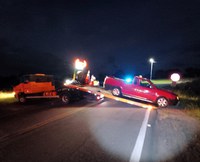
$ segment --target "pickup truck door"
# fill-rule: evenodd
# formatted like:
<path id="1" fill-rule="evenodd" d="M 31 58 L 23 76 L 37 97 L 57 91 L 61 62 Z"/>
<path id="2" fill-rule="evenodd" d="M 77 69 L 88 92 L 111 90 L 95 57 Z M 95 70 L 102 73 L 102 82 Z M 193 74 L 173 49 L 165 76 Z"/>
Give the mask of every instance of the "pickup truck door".
<path id="1" fill-rule="evenodd" d="M 139 85 L 139 81 L 136 77 L 131 84 L 125 84 L 123 87 L 123 95 L 128 97 L 135 98 L 140 98 L 139 93 L 138 89 L 139 90 L 140 89 Z"/>
<path id="2" fill-rule="evenodd" d="M 151 102 L 155 101 L 156 97 L 155 85 L 154 85 L 150 82 L 148 80 L 144 80 L 142 78 L 139 82 L 139 85 L 137 87 L 138 96 L 141 96 L 139 97 L 146 101 L 151 101 Z"/>
<path id="3" fill-rule="evenodd" d="M 141 100 L 146 101 L 152 102 L 155 101 L 156 95 L 155 90 L 155 86 L 151 84 L 153 83 L 146 81 L 148 80 L 143 80 L 143 78 L 135 78 L 132 84 L 127 84 L 124 86 L 124 90 L 123 95 L 129 97 Z"/>

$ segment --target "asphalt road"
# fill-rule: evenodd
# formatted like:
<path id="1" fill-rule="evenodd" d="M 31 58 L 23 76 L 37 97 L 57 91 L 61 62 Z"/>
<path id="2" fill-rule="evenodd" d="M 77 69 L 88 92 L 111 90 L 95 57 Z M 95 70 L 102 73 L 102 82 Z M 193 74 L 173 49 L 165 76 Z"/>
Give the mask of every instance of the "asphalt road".
<path id="1" fill-rule="evenodd" d="M 163 148 L 165 144 L 171 146 L 175 141 L 178 142 L 171 130 L 169 135 L 167 130 L 172 128 L 164 122 L 163 114 L 163 110 L 160 117 L 159 110 L 150 109 L 146 109 L 112 100 L 107 99 L 101 102 L 88 102 L 84 100 L 66 106 L 55 102 L 34 102 L 24 105 L 20 105 L 16 104 L 12 105 L 5 105 L 9 108 L 0 115 L 0 161 L 7 162 L 20 161 L 31 162 L 37 161 L 44 162 L 48 161 L 85 162 L 95 161 L 100 162 L 119 162 L 148 161 L 158 161 L 162 160 L 163 155 L 168 156 Z M 170 142 L 166 143 L 162 143 L 165 139 L 169 140 L 174 139 Z M 173 150 L 173 148 L 167 147 L 168 151 Z M 162 127 L 159 127 L 158 123 L 162 124 Z M 165 113 L 164 113 L 165 119 L 167 118 Z"/>

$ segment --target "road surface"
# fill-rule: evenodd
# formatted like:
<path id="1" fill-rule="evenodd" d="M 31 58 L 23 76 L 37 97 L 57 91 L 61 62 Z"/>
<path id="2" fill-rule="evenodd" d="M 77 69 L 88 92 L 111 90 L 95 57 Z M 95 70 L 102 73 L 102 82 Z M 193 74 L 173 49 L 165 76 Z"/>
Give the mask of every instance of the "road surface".
<path id="1" fill-rule="evenodd" d="M 99 102 L 92 102 L 80 101 L 67 106 L 58 104 L 53 102 L 39 103 L 32 103 L 24 105 L 8 105 L 9 111 L 1 114 L 0 123 L 0 161 L 5 161 L 9 162 L 18 161 L 48 161 L 85 162 L 96 161 L 102 162 L 106 161 L 111 162 L 156 161 L 172 161 L 178 157 L 180 161 L 184 161 L 184 157 L 178 155 L 182 155 L 185 147 L 189 144 L 198 129 L 198 123 L 189 117 L 185 116 L 186 121 L 181 121 L 184 114 L 180 114 L 178 109 L 174 116 L 174 109 L 170 109 L 160 110 L 143 108 L 113 100 L 106 99 L 105 101 Z"/>

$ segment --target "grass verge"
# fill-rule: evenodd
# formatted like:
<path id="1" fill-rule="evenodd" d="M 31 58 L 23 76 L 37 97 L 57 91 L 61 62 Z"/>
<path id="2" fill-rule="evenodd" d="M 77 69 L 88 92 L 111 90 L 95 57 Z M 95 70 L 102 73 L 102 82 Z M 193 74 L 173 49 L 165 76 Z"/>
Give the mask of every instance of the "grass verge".
<path id="1" fill-rule="evenodd" d="M 179 98 L 180 98 L 181 104 L 180 106 L 183 110 L 184 111 L 191 116 L 197 117 L 200 121 L 200 97 L 198 93 L 196 94 L 194 94 L 194 92 L 191 88 L 190 86 L 190 93 L 189 91 L 184 89 L 184 88 L 181 87 L 183 86 L 179 86 L 176 90 L 173 91 L 177 94 L 178 94 Z"/>
<path id="2" fill-rule="evenodd" d="M 164 84 L 169 84 L 169 85 L 173 82 L 169 79 L 160 79 L 158 80 L 150 80 L 155 84 L 161 85 Z"/>
<path id="3" fill-rule="evenodd" d="M 12 92 L 0 92 L 0 104 L 8 104 L 16 102 L 16 100 L 14 96 L 14 93 Z"/>

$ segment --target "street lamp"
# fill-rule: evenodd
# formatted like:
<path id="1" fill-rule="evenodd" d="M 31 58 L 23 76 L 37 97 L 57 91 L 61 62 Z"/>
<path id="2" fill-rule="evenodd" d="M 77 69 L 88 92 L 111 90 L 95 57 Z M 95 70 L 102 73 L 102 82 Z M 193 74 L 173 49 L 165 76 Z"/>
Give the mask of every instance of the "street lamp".
<path id="1" fill-rule="evenodd" d="M 155 60 L 152 58 L 150 58 L 149 61 L 151 63 L 150 76 L 150 80 L 152 80 L 152 76 L 153 68 L 153 63 L 155 63 Z"/>

